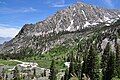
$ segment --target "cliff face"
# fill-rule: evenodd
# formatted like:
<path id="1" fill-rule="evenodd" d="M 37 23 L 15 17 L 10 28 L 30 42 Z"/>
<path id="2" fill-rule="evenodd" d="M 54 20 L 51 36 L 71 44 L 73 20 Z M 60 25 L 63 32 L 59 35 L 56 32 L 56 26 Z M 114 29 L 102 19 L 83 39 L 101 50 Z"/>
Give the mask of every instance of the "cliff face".
<path id="1" fill-rule="evenodd" d="M 43 21 L 39 22 L 35 24 L 25 24 L 16 37 L 14 38 L 10 41 L 6 43 L 4 43 L 0 49 L 0 53 L 12 54 L 15 53 L 15 54 L 20 53 L 21 50 L 27 48 L 33 49 L 37 55 L 37 53 L 42 53 L 52 48 L 56 45 L 62 45 L 67 44 L 71 45 L 73 41 L 73 39 L 79 37 L 77 36 L 82 36 L 90 32 L 92 28 L 97 28 L 105 26 L 109 26 L 115 23 L 120 17 L 120 11 L 116 10 L 113 10 L 105 9 L 82 3 L 77 3 L 77 4 L 70 6 L 67 8 L 63 10 L 57 12 L 54 15 L 49 17 Z"/>

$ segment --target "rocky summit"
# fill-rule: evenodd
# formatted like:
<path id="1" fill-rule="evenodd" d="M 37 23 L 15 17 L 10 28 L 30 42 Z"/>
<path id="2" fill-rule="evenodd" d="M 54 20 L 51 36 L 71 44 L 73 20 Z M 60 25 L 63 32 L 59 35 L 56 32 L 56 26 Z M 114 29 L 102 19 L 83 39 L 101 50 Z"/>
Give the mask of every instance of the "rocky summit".
<path id="1" fill-rule="evenodd" d="M 9 58 L 14 58 L 16 57 L 12 55 L 20 54 L 21 56 L 23 51 L 25 55 L 24 49 L 28 49 L 34 51 L 34 54 L 45 54 L 43 53 L 53 48 L 57 45 L 67 45 L 71 46 L 75 39 L 81 36 L 84 37 L 93 30 L 94 32 L 94 29 L 102 28 L 102 27 L 114 25 L 119 19 L 120 17 L 120 12 L 119 10 L 109 9 L 100 8 L 98 7 L 83 3 L 80 2 L 80 3 L 75 4 L 57 12 L 52 16 L 50 16 L 46 19 L 42 21 L 38 22 L 34 24 L 25 24 L 19 32 L 13 39 L 9 41 L 4 43 L 0 48 L 0 54 L 9 56 L 11 55 L 13 56 Z M 26 54 L 29 54 L 28 50 Z"/>

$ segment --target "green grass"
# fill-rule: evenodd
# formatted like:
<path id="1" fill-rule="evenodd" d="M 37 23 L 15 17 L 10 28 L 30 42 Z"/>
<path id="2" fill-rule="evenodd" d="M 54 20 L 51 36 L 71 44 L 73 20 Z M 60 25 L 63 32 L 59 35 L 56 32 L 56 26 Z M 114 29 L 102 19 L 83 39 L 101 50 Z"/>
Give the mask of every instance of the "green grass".
<path id="1" fill-rule="evenodd" d="M 64 61 L 65 63 L 68 56 L 68 53 L 71 53 L 71 51 L 75 53 L 76 53 L 77 48 L 76 50 L 77 47 L 75 45 L 71 47 L 64 46 L 60 45 L 57 45 L 52 49 L 39 56 L 35 56 L 27 57 L 27 56 L 23 59 L 21 59 L 21 61 L 26 62 L 34 62 L 38 63 L 39 67 L 44 68 L 50 68 L 50 66 L 53 58 L 55 61 L 55 65 L 58 70 L 65 69 L 66 68 L 64 64 Z M 12 66 L 14 66 L 19 63 L 17 62 L 6 60 L 0 60 L 0 64 Z"/>
<path id="2" fill-rule="evenodd" d="M 3 65 L 14 66 L 20 63 L 14 61 L 4 60 L 0 59 L 0 65 Z"/>
<path id="3" fill-rule="evenodd" d="M 46 68 L 49 69 L 51 64 L 52 60 L 46 59 L 40 59 L 34 60 L 30 60 L 26 59 L 28 60 L 21 60 L 23 61 L 27 62 L 25 61 L 30 62 L 34 62 L 38 63 L 38 66 L 42 68 Z M 64 66 L 64 61 L 62 60 L 55 60 L 55 65 L 58 70 L 63 69 L 67 68 Z"/>
<path id="4" fill-rule="evenodd" d="M 23 60 L 21 61 L 25 61 L 30 62 L 28 61 L 33 62 L 33 61 L 37 63 L 38 63 L 39 67 L 44 68 L 50 68 L 50 66 L 53 58 L 55 61 L 55 65 L 58 70 L 67 68 L 64 66 L 64 64 L 65 60 L 63 60 L 67 58 L 68 51 L 69 51 L 71 50 L 64 46 L 56 46 L 56 47 L 47 52 L 46 52 L 40 56 L 34 56 L 27 58 L 26 58 Z"/>
<path id="5" fill-rule="evenodd" d="M 57 69 L 60 70 L 61 69 L 65 69 L 66 67 L 65 68 L 64 63 L 66 60 L 68 52 L 72 49 L 73 51 L 73 49 L 69 47 L 69 48 L 65 46 L 56 46 L 56 47 L 45 53 L 40 56 L 40 60 L 38 60 L 38 64 L 41 64 L 38 66 L 43 67 L 44 67 L 49 68 L 52 60 L 53 58 L 55 60 L 55 64 Z M 48 66 L 49 67 L 47 67 L 47 66 Z"/>

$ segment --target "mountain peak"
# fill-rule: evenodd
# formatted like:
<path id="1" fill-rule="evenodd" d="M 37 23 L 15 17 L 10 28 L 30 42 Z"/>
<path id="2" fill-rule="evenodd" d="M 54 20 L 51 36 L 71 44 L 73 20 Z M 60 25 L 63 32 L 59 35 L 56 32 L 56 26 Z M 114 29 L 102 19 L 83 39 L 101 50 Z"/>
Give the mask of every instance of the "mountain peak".
<path id="1" fill-rule="evenodd" d="M 48 50 L 55 46 L 53 45 L 61 44 L 70 39 L 74 37 L 76 37 L 77 36 L 72 34 L 76 34 L 77 31 L 79 31 L 79 32 L 89 28 L 98 28 L 102 26 L 100 25 L 109 26 L 118 20 L 120 16 L 120 12 L 116 10 L 116 11 L 92 6 L 92 5 L 85 4 L 81 2 L 79 3 L 78 3 L 68 7 L 68 8 L 58 11 L 57 13 L 52 16 L 51 16 L 44 20 L 35 24 L 25 24 L 21 30 L 16 37 L 9 42 L 3 45 L 1 49 L 1 52 L 5 52 L 7 51 L 11 53 L 16 52 L 14 53 L 19 53 L 21 49 L 25 47 L 29 47 L 29 48 L 43 52 Z M 13 48 L 15 48 L 15 52 L 14 50 Z M 70 34 L 72 35 L 69 35 Z"/>

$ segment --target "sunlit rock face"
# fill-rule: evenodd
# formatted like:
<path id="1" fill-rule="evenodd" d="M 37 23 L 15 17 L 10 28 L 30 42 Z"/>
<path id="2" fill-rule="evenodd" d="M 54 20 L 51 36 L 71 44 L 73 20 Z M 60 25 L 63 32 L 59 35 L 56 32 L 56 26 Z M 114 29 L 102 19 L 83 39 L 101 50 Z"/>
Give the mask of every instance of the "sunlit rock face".
<path id="1" fill-rule="evenodd" d="M 0 53 L 9 53 L 11 54 L 16 53 L 20 53 L 21 50 L 27 48 L 33 49 L 36 53 L 43 53 L 46 51 L 47 51 L 52 48 L 56 45 L 62 45 L 66 43 L 72 42 L 73 38 L 77 38 L 76 37 L 81 35 L 81 33 L 86 29 L 95 27 L 93 28 L 96 28 L 101 27 L 106 25 L 107 26 L 111 26 L 109 25 L 113 24 L 119 19 L 120 15 L 120 11 L 117 10 L 105 9 L 90 5 L 82 3 L 78 3 L 76 4 L 75 4 L 57 12 L 52 16 L 51 16 L 44 20 L 36 23 L 37 24 L 25 24 L 18 34 L 13 39 L 6 43 L 4 43 L 0 49 Z"/>

